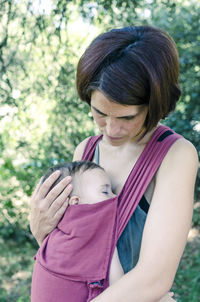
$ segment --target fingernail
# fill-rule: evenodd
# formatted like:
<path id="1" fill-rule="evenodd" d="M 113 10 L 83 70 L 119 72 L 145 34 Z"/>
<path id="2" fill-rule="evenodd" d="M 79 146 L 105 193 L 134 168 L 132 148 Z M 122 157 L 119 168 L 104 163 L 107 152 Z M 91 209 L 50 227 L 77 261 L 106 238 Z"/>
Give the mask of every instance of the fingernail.
<path id="1" fill-rule="evenodd" d="M 54 172 L 55 175 L 59 175 L 60 174 L 60 170 L 58 170 Z"/>

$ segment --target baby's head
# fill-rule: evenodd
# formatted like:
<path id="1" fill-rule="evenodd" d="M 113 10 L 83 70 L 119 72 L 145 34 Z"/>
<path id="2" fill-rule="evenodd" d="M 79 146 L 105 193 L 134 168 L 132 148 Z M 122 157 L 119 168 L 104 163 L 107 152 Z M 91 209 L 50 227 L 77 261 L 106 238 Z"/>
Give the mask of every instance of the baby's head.
<path id="1" fill-rule="evenodd" d="M 60 176 L 52 186 L 51 189 L 64 178 L 67 176 L 71 176 L 72 178 L 73 189 L 69 197 L 70 198 L 69 203 L 70 205 L 75 204 L 86 204 L 84 203 L 90 204 L 95 203 L 111 198 L 115 196 L 112 192 L 111 187 L 111 182 L 108 176 L 102 167 L 92 162 L 86 161 L 77 161 L 73 162 L 65 163 L 58 165 L 54 166 L 47 171 L 42 180 L 43 183 L 54 171 L 60 170 L 61 173 Z"/>

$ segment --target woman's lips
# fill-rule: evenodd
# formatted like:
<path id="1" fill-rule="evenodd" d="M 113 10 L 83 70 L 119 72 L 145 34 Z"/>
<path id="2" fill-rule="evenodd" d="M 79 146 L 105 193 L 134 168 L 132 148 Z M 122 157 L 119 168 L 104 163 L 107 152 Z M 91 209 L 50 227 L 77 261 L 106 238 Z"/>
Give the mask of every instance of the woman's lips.
<path id="1" fill-rule="evenodd" d="M 107 135 L 107 137 L 111 140 L 119 140 L 123 138 L 121 137 L 112 137 Z"/>

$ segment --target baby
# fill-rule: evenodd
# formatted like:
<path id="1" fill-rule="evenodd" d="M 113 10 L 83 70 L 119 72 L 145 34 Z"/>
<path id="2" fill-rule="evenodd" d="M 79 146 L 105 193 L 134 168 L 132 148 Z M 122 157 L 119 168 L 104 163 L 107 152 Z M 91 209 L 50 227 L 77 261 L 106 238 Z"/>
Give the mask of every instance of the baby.
<path id="1" fill-rule="evenodd" d="M 60 175 L 56 182 L 52 186 L 50 190 L 60 181 L 67 176 L 71 176 L 72 178 L 73 189 L 69 197 L 69 206 L 75 206 L 78 204 L 94 204 L 117 196 L 112 191 L 110 179 L 102 167 L 92 162 L 86 161 L 78 161 L 76 162 L 64 163 L 50 168 L 42 179 L 42 184 L 54 171 L 60 170 Z M 57 297 L 61 295 L 62 290 L 64 291 L 65 285 L 61 277 L 60 281 L 53 278 L 53 275 L 46 270 L 44 274 L 36 269 L 34 272 L 34 280 L 32 283 L 31 301 L 42 301 L 44 302 L 49 301 L 48 294 L 48 290 L 43 285 L 46 279 L 46 284 L 51 287 L 51 295 L 55 296 L 55 299 L 51 297 L 52 301 L 57 301 Z M 110 285 L 114 283 L 124 275 L 123 269 L 120 263 L 116 246 L 114 252 L 111 262 L 109 274 L 109 283 Z M 65 255 L 66 251 L 59 251 L 59 255 L 57 252 L 57 246 L 55 245 L 48 244 L 48 237 L 45 249 L 46 253 L 50 252 L 54 256 L 55 263 L 59 263 L 58 259 L 62 254 Z M 169 293 L 158 302 L 163 302 L 176 301 L 171 298 L 172 293 Z M 55 284 L 57 281 L 59 285 L 59 289 Z"/>
<path id="2" fill-rule="evenodd" d="M 61 172 L 60 176 L 50 189 L 51 189 L 59 182 L 67 176 L 71 176 L 72 178 L 73 189 L 69 197 L 69 205 L 82 204 L 92 204 L 96 203 L 115 197 L 115 194 L 113 194 L 111 186 L 111 182 L 108 176 L 102 167 L 92 162 L 86 161 L 79 161 L 75 162 L 72 162 L 60 164 L 53 167 L 49 169 L 42 179 L 42 183 L 54 172 L 58 170 Z M 115 282 L 124 274 L 123 269 L 120 263 L 118 255 L 117 248 L 115 249 L 111 263 L 109 279 L 109 283 L 112 284 Z"/>

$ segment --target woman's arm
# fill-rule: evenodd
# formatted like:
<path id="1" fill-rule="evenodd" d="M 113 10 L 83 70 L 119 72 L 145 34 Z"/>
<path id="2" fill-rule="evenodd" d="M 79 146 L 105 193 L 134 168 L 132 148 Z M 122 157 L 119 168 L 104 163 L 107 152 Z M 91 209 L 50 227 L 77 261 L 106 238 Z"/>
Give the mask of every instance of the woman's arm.
<path id="1" fill-rule="evenodd" d="M 50 232 L 54 230 L 60 220 L 65 212 L 68 206 L 68 197 L 72 189 L 71 181 L 71 177 L 67 177 L 60 182 L 49 192 L 49 190 L 52 185 L 60 175 L 59 171 L 55 172 L 41 185 L 41 182 L 37 185 L 30 202 L 31 209 L 30 214 L 30 228 L 33 235 L 36 239 L 40 246 L 44 239 Z M 87 138 L 79 144 L 75 150 L 73 160 L 81 160 L 82 155 L 84 151 L 86 144 L 89 138 Z"/>
<path id="2" fill-rule="evenodd" d="M 171 288 L 180 259 L 182 255 L 186 242 L 191 223 L 193 208 L 193 195 L 198 163 L 197 153 L 192 144 L 181 138 L 171 147 L 161 165 L 157 174 L 155 188 L 151 204 L 144 229 L 142 242 L 139 261 L 135 268 L 125 275 L 117 282 L 111 286 L 99 296 L 92 301 L 95 302 L 119 302 L 123 301 L 130 302 L 152 302 L 159 301 Z"/>
<path id="3" fill-rule="evenodd" d="M 90 137 L 88 137 L 82 141 L 76 148 L 74 152 L 73 161 L 80 161 L 82 157 L 84 151 L 87 143 Z"/>

